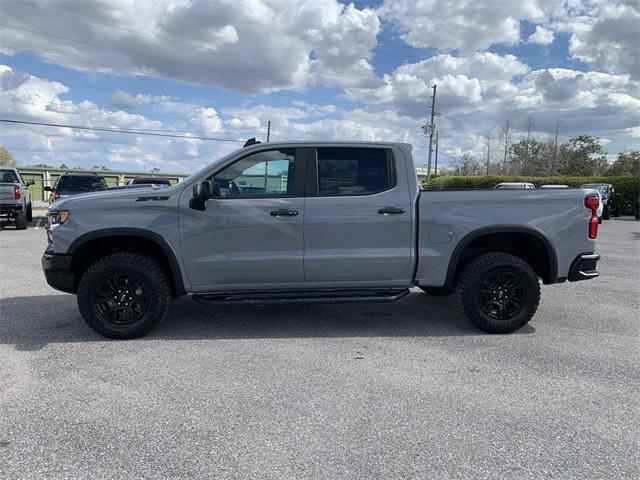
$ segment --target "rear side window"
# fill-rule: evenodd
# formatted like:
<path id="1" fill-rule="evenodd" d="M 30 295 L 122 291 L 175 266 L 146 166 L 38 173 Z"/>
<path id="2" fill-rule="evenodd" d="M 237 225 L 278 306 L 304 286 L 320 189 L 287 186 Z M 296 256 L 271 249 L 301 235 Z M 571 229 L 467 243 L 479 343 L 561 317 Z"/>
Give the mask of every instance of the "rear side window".
<path id="1" fill-rule="evenodd" d="M 6 170 L 4 171 L 0 171 L 0 183 L 18 183 L 19 181 L 14 171 Z"/>
<path id="2" fill-rule="evenodd" d="M 395 172 L 391 154 L 389 150 L 377 148 L 317 148 L 318 186 L 318 195 L 323 196 L 334 196 L 365 195 L 377 193 L 392 188 L 395 184 Z"/>
<path id="3" fill-rule="evenodd" d="M 81 176 L 69 175 L 60 177 L 57 184 L 56 189 L 60 191 L 91 191 L 107 187 L 106 181 L 100 176 Z"/>

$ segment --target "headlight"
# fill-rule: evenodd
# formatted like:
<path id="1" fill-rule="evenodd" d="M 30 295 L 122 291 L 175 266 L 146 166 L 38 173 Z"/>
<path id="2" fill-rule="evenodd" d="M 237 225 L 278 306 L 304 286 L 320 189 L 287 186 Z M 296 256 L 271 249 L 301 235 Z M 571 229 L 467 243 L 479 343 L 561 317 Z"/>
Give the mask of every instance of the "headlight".
<path id="1" fill-rule="evenodd" d="M 50 225 L 63 224 L 68 220 L 69 216 L 69 210 L 52 210 L 48 212 L 48 221 Z"/>

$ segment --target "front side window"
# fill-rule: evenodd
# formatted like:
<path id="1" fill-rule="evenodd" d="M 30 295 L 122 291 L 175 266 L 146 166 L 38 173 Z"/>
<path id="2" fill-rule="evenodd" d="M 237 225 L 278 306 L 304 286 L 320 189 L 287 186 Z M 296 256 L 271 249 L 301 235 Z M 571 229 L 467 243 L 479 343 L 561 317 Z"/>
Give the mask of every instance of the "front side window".
<path id="1" fill-rule="evenodd" d="M 214 195 L 223 198 L 246 198 L 282 196 L 293 196 L 294 189 L 295 149 L 279 149 L 254 153 L 243 158 L 226 167 L 212 177 Z"/>
<path id="2" fill-rule="evenodd" d="M 393 163 L 391 157 L 386 149 L 372 148 L 317 148 L 318 192 L 320 196 L 364 195 L 377 193 L 392 188 L 395 182 Z"/>

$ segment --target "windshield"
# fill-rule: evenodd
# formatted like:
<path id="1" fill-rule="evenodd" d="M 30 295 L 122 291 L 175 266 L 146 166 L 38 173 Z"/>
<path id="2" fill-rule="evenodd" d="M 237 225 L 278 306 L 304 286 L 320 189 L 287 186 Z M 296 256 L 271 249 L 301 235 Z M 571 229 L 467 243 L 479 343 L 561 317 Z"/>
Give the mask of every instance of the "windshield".
<path id="1" fill-rule="evenodd" d="M 219 158 L 208 164 L 203 167 L 189 176 L 189 177 L 185 178 L 181 184 L 187 184 L 197 178 L 201 177 L 211 169 L 213 165 L 224 162 L 225 161 L 234 155 L 238 154 L 238 149 L 228 154 Z"/>
<path id="2" fill-rule="evenodd" d="M 91 191 L 107 187 L 107 185 L 103 177 L 99 176 L 88 176 L 67 175 L 60 177 L 56 189 L 57 191 Z"/>

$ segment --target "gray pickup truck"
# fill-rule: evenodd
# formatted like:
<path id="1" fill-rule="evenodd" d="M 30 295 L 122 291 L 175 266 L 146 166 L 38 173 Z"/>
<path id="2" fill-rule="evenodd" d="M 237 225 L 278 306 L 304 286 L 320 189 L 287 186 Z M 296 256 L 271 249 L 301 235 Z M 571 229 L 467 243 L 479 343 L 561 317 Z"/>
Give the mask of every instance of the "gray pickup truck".
<path id="1" fill-rule="evenodd" d="M 511 333 L 526 324 L 536 312 L 540 295 L 540 280 L 547 284 L 596 278 L 597 196 L 577 189 L 553 190 L 421 191 L 416 176 L 410 145 L 398 143 L 367 143 L 304 142 L 253 144 L 220 159 L 170 188 L 147 187 L 80 194 L 54 203 L 49 209 L 48 244 L 42 260 L 46 280 L 53 288 L 76 294 L 80 313 L 90 327 L 110 338 L 134 338 L 146 334 L 165 317 L 172 297 L 191 293 L 194 300 L 209 305 L 333 302 L 384 302 L 399 300 L 414 286 L 433 296 L 455 293 L 463 313 L 477 328 L 488 332 Z"/>
<path id="2" fill-rule="evenodd" d="M 27 222 L 32 221 L 32 207 L 31 196 L 27 188 L 35 182 L 31 181 L 24 181 L 17 169 L 8 167 L 0 167 L 0 217 L 10 218 L 14 219 L 16 228 L 20 230 L 27 228 Z"/>

